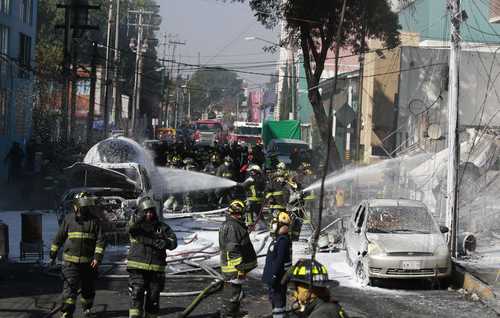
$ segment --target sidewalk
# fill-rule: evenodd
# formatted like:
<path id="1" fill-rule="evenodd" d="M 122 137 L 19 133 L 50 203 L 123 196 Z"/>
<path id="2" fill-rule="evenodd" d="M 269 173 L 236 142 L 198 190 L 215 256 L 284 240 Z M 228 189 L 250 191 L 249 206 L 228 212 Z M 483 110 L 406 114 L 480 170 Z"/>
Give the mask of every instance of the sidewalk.
<path id="1" fill-rule="evenodd" d="M 456 262 L 455 265 L 457 274 L 463 279 L 463 288 L 472 293 L 476 293 L 480 298 L 486 304 L 500 315 L 500 246 L 493 246 L 488 248 L 479 249 L 474 256 L 469 259 Z"/>

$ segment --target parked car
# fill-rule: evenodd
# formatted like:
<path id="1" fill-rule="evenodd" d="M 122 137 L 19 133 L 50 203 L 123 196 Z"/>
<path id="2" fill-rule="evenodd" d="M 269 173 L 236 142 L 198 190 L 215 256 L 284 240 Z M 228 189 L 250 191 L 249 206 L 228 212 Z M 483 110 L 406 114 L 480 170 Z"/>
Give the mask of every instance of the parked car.
<path id="1" fill-rule="evenodd" d="M 305 151 L 309 150 L 309 145 L 305 142 L 301 140 L 293 139 L 272 139 L 268 144 L 266 148 L 266 156 L 269 158 L 272 154 L 277 154 L 278 159 L 288 165 L 292 162 L 290 156 L 296 147 L 299 151 Z"/>
<path id="2" fill-rule="evenodd" d="M 345 234 L 345 241 L 347 260 L 353 268 L 358 279 L 364 284 L 370 284 L 375 279 L 435 278 L 442 279 L 448 277 L 451 272 L 451 257 L 443 233 L 449 232 L 445 226 L 438 226 L 435 220 L 423 203 L 419 201 L 400 199 L 375 199 L 361 202 L 357 207 L 349 220 Z"/>

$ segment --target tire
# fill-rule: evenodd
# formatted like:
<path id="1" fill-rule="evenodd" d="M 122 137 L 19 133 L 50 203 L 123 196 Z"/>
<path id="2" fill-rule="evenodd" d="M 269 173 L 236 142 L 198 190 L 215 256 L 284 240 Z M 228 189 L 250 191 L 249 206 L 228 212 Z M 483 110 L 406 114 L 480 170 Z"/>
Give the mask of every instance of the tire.
<path id="1" fill-rule="evenodd" d="M 356 277 L 361 286 L 365 287 L 371 285 L 371 281 L 369 276 L 368 275 L 368 270 L 366 265 L 363 261 L 359 261 L 357 264 L 355 271 Z"/>

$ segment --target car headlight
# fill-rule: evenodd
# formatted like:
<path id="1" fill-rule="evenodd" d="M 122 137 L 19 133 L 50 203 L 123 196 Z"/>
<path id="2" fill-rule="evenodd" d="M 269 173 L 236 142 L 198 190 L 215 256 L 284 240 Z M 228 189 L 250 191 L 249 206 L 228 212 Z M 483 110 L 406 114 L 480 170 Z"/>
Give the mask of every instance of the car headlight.
<path id="1" fill-rule="evenodd" d="M 377 244 L 373 242 L 369 242 L 368 247 L 368 255 L 373 255 L 384 254 L 384 252 L 381 247 Z"/>
<path id="2" fill-rule="evenodd" d="M 434 254 L 436 256 L 448 256 L 449 254 L 449 250 L 447 246 L 445 245 L 440 245 L 435 249 Z"/>

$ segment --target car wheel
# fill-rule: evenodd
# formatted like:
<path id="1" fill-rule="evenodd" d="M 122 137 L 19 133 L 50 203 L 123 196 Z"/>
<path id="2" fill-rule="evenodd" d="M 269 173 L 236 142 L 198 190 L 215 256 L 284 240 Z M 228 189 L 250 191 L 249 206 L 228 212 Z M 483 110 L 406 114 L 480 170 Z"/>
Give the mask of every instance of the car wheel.
<path id="1" fill-rule="evenodd" d="M 370 279 L 368 274 L 368 270 L 366 265 L 363 261 L 359 261 L 357 264 L 355 272 L 357 280 L 361 285 L 362 286 L 366 286 L 370 285 Z"/>

